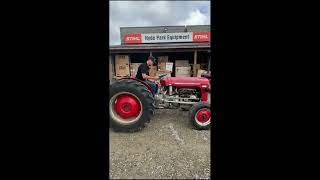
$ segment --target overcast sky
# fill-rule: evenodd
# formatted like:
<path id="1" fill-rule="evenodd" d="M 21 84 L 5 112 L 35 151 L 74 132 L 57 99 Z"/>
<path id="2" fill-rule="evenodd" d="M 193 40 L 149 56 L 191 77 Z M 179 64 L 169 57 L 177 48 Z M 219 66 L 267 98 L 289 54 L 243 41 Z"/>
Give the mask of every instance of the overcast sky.
<path id="1" fill-rule="evenodd" d="M 120 36 L 120 27 L 130 27 L 153 26 L 164 26 L 187 25 L 210 25 L 210 1 L 144 1 L 110 1 L 110 45 L 117 45 L 121 43 Z"/>

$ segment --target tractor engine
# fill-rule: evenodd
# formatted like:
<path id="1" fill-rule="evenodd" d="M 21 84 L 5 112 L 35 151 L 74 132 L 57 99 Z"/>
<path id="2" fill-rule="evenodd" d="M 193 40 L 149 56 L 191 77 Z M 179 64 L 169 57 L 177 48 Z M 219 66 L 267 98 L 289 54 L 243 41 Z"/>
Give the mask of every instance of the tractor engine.
<path id="1" fill-rule="evenodd" d="M 188 77 L 172 77 L 168 78 L 160 79 L 160 86 L 158 92 L 155 96 L 155 103 L 157 107 L 162 108 L 178 108 L 180 107 L 186 109 L 190 107 L 194 104 L 201 101 L 207 101 L 208 99 L 209 87 L 209 83 L 208 79 L 204 78 Z"/>

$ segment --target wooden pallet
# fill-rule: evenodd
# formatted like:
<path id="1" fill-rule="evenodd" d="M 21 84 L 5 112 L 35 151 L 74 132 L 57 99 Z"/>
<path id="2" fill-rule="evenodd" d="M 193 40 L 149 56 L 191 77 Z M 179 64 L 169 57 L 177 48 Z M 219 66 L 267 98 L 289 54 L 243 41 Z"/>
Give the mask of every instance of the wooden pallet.
<path id="1" fill-rule="evenodd" d="M 114 79 L 120 80 L 119 79 L 131 77 L 129 76 L 114 76 Z"/>

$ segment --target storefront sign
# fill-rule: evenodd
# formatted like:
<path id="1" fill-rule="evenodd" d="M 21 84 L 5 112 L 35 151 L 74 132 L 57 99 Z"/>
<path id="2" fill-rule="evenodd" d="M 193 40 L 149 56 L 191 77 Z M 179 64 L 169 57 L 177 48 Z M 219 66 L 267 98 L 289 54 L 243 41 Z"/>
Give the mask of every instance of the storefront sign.
<path id="1" fill-rule="evenodd" d="M 209 42 L 210 40 L 210 32 L 183 32 L 179 33 L 162 33 L 142 34 L 129 34 L 125 35 L 124 39 L 126 44 L 132 44 L 151 43 L 159 43 L 178 42 Z"/>

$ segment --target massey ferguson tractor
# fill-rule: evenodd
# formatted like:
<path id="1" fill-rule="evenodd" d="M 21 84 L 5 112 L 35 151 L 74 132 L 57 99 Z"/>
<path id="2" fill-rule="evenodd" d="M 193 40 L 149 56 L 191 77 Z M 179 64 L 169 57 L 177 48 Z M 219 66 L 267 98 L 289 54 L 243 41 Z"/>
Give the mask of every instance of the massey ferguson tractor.
<path id="1" fill-rule="evenodd" d="M 154 109 L 169 108 L 180 108 L 184 110 L 189 110 L 190 119 L 195 128 L 201 130 L 210 128 L 211 117 L 210 104 L 210 84 L 209 79 L 211 78 L 207 75 L 202 77 L 171 77 L 163 78 L 163 76 L 159 76 L 160 80 L 158 92 L 153 96 L 150 86 L 144 82 L 134 78 L 124 78 L 116 81 L 110 85 L 109 98 L 110 125 L 115 131 L 130 132 L 137 131 L 145 127 L 145 124 L 150 122 L 151 119 L 154 114 Z"/>

